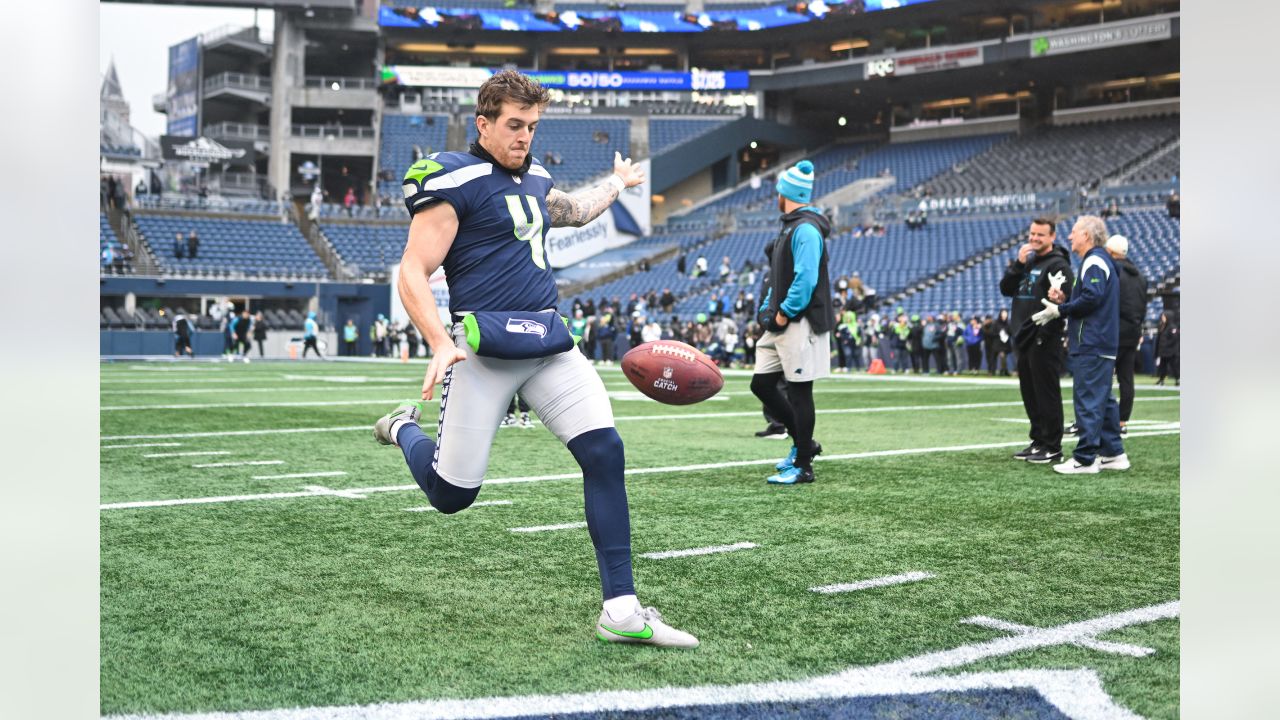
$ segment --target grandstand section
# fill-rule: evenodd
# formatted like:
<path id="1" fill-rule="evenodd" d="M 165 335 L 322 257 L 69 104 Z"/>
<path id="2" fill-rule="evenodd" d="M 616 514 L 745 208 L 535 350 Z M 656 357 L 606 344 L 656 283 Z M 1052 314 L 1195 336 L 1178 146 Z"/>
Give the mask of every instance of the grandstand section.
<path id="1" fill-rule="evenodd" d="M 674 146 L 694 140 L 701 135 L 727 122 L 730 118 L 705 118 L 686 117 L 682 118 L 656 118 L 649 121 L 649 148 L 651 154 L 656 155 Z"/>
<path id="2" fill-rule="evenodd" d="M 393 198 L 401 197 L 401 175 L 421 156 L 449 149 L 446 145 L 450 116 L 440 114 L 410 115 L 385 113 L 382 117 L 380 145 L 378 163 L 383 172 L 383 178 L 379 183 L 379 192 Z"/>
<path id="3" fill-rule="evenodd" d="M 608 174 L 613 169 L 614 153 L 621 153 L 623 157 L 631 157 L 631 123 L 629 118 L 593 116 L 589 118 L 567 118 L 546 114 L 537 127 L 533 153 L 547 168 L 560 189 L 572 190 L 591 179 Z M 472 123 L 467 130 L 467 144 L 474 142 L 479 135 Z"/>
<path id="4" fill-rule="evenodd" d="M 138 212 L 134 218 L 139 234 L 157 260 L 163 273 L 177 276 L 194 277 L 264 277 L 324 280 L 330 277 L 322 261 L 304 238 L 296 226 L 275 220 L 228 218 L 191 214 L 156 214 Z M 180 257 L 176 251 L 175 240 L 179 234 L 185 239 L 194 230 L 199 240 L 197 257 L 192 258 L 184 245 Z"/>
<path id="5" fill-rule="evenodd" d="M 933 195 L 985 194 L 1052 190 L 1073 190 L 1085 185 L 1093 185 L 1112 173 L 1175 140 L 1178 135 L 1178 117 L 1090 123 L 1060 127 L 1049 126 L 1039 131 L 1013 137 L 966 162 L 960 162 L 938 177 L 924 184 L 924 190 Z"/>

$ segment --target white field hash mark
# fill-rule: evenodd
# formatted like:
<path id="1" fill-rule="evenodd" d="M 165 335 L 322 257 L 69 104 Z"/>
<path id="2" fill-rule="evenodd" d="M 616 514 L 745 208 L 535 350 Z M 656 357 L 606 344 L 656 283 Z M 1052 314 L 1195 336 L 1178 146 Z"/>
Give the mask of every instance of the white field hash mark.
<path id="1" fill-rule="evenodd" d="M 232 451 L 187 451 L 183 452 L 151 453 L 141 455 L 144 458 L 162 458 L 175 457 L 198 456 L 221 456 L 230 455 Z"/>
<path id="2" fill-rule="evenodd" d="M 1096 671 L 1085 668 L 1070 670 L 1033 669 L 937 675 L 939 671 L 959 668 L 987 659 L 1043 648 L 1097 642 L 1098 635 L 1136 625 L 1180 617 L 1179 601 L 1173 601 L 1049 628 L 1027 627 L 1014 635 L 874 665 L 851 668 L 838 673 L 803 680 L 636 690 L 418 701 L 394 703 L 193 714 L 108 716 L 109 720 L 371 720 L 486 718 L 616 713 L 668 708 L 690 708 L 847 698 L 988 690 L 1033 689 L 1062 713 L 1076 720 L 1136 720 L 1140 717 L 1119 705 L 1105 691 Z"/>
<path id="3" fill-rule="evenodd" d="M 666 559 L 732 552 L 740 550 L 756 548 L 759 546 L 754 543 L 748 542 L 739 542 L 729 545 L 713 546 L 689 549 L 642 553 L 638 557 L 649 559 Z"/>
<path id="4" fill-rule="evenodd" d="M 813 587 L 809 589 L 813 592 L 827 594 L 833 594 L 914 582 L 937 577 L 933 573 L 917 571 L 907 573 L 870 579 L 847 583 Z"/>
<path id="5" fill-rule="evenodd" d="M 1019 441 L 924 448 L 912 448 L 817 456 L 814 462 L 824 462 L 883 457 L 997 449 L 1023 446 L 1026 440 Z M 124 502 L 100 505 L 100 510 L 107 510 L 276 499 L 300 497 L 313 497 L 315 493 L 268 493 L 264 494 Z M 664 474 L 682 471 L 706 470 L 776 464 L 776 458 L 755 460 L 732 461 L 691 465 L 626 469 L 625 475 Z M 485 479 L 485 485 L 493 485 L 581 479 L 582 472 L 523 477 Z M 416 484 L 364 488 L 352 488 L 352 492 L 367 493 L 421 490 Z M 1139 438 L 1181 434 L 1178 430 L 1130 433 L 1125 441 Z M 253 479 L 270 479 L 292 477 L 284 476 L 254 476 Z M 1064 438 L 1064 444 L 1076 442 L 1078 438 Z M 321 476 L 302 473 L 301 477 Z M 340 470 L 336 474 L 346 474 Z"/>
<path id="6" fill-rule="evenodd" d="M 253 460 L 249 461 L 237 461 L 193 464 L 192 468 L 215 468 L 247 466 L 279 465 L 284 464 L 284 460 Z"/>
<path id="7" fill-rule="evenodd" d="M 116 449 L 138 448 L 151 447 L 178 447 L 183 445 L 183 443 L 173 442 L 162 442 L 158 443 L 143 443 L 133 444 L 111 445 L 104 445 L 99 448 L 103 450 Z"/>
<path id="8" fill-rule="evenodd" d="M 255 480 L 287 479 L 300 478 L 327 477 L 345 476 L 347 471 L 319 471 L 317 472 L 296 473 L 275 475 L 259 475 L 251 476 Z M 354 488 L 343 492 L 357 493 L 369 491 L 361 488 Z"/>

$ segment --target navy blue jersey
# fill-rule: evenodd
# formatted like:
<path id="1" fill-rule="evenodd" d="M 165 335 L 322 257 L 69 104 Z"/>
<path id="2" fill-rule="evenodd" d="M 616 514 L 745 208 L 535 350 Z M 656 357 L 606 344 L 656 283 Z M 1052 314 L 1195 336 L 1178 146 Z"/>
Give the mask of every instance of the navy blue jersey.
<path id="1" fill-rule="evenodd" d="M 418 161 L 407 171 L 403 183 L 406 205 L 412 215 L 439 200 L 450 202 L 460 220 L 457 235 L 443 262 L 452 311 L 539 311 L 557 306 L 558 292 L 546 255 L 545 238 L 551 224 L 545 198 L 555 184 L 546 169 L 535 159 L 525 174 L 516 174 L 467 152 L 440 152 Z"/>

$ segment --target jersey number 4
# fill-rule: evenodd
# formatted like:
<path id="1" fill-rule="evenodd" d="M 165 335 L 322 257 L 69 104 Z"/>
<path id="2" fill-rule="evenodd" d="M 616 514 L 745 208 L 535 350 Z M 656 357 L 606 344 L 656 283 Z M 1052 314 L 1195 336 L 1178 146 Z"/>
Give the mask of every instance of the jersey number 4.
<path id="1" fill-rule="evenodd" d="M 540 269 L 546 269 L 542 236 L 544 220 L 538 204 L 535 197 L 529 196 L 507 195 L 505 199 L 514 223 L 514 233 L 518 241 L 530 243 L 532 261 Z M 526 202 L 521 201 L 522 196 Z"/>

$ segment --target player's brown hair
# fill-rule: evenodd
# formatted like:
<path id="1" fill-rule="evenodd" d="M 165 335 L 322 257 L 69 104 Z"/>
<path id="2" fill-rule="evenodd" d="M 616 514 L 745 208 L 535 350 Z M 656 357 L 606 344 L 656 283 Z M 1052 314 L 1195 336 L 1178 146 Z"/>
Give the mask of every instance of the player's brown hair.
<path id="1" fill-rule="evenodd" d="M 536 106 L 541 109 L 550 103 L 550 94 L 539 82 L 517 71 L 508 69 L 493 75 L 482 84 L 478 93 L 475 113 L 477 117 L 483 115 L 493 123 L 498 119 L 504 102 L 510 102 L 524 108 Z"/>

